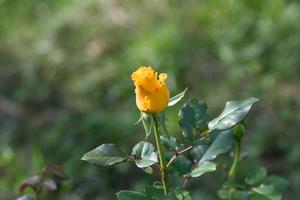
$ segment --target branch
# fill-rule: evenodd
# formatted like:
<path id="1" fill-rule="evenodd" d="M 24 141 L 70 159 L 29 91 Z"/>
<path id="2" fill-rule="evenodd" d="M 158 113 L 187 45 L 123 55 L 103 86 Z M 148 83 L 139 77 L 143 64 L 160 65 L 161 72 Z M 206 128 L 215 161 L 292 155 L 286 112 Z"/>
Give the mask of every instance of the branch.
<path id="1" fill-rule="evenodd" d="M 186 152 L 190 151 L 190 150 L 194 147 L 191 146 L 187 147 L 188 148 L 182 150 L 178 152 L 175 152 L 175 156 L 174 154 L 173 156 L 167 164 L 167 166 L 165 167 L 169 168 L 170 166 L 178 156 L 185 153 Z"/>
<path id="2" fill-rule="evenodd" d="M 184 180 L 182 186 L 183 189 L 187 188 L 189 182 L 191 178 L 191 176 L 187 176 L 183 178 L 185 179 Z"/>

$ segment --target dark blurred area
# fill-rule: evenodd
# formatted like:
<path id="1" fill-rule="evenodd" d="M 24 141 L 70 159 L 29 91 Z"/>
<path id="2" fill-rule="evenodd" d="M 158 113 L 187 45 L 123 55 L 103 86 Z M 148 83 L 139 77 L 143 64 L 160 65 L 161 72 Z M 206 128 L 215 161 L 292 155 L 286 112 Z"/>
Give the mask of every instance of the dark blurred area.
<path id="1" fill-rule="evenodd" d="M 247 138 L 242 151 L 248 152 L 247 160 L 248 164 L 258 163 L 265 165 L 270 174 L 277 174 L 288 179 L 289 188 L 283 199 L 291 200 L 300 198 L 300 145 L 299 141 L 300 119 L 300 2 L 296 0 L 232 0 L 228 1 L 208 0 L 163 1 L 105 0 L 29 0 L 25 1 L 11 0 L 0 0 L 0 199 L 14 199 L 19 195 L 18 186 L 23 179 L 41 169 L 46 163 L 62 163 L 70 177 L 69 181 L 61 185 L 59 192 L 54 194 L 56 199 L 71 200 L 97 199 L 102 200 L 116 199 L 115 193 L 122 189 L 131 189 L 142 190 L 144 185 L 151 184 L 152 178 L 132 165 L 123 164 L 107 169 L 100 169 L 80 160 L 83 154 L 103 143 L 112 142 L 129 152 L 135 143 L 144 138 L 144 132 L 141 125 L 134 125 L 140 115 L 135 103 L 134 88 L 129 75 L 141 65 L 151 65 L 159 71 L 169 73 L 168 83 L 172 96 L 189 86 L 189 97 L 194 96 L 207 102 L 211 116 L 217 116 L 222 110 L 226 101 L 241 99 L 254 96 L 263 100 L 253 110 L 246 121 L 248 126 Z M 190 185 L 194 199 L 202 199 L 211 200 L 218 199 L 215 191 L 223 184 L 219 174 L 213 173 L 199 178 Z M 167 111 L 168 127 L 172 135 L 179 137 L 178 114 L 180 107 L 176 107 Z"/>

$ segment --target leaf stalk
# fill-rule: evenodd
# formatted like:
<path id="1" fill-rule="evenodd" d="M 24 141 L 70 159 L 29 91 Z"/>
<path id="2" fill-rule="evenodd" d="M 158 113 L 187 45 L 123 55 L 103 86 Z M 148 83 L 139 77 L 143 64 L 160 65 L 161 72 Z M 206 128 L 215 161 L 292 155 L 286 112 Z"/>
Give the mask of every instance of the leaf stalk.
<path id="1" fill-rule="evenodd" d="M 229 174 L 229 178 L 233 179 L 234 178 L 236 177 L 237 172 L 239 164 L 240 159 L 241 147 L 241 142 L 240 140 L 236 140 L 235 143 L 235 149 L 234 160 L 230 169 Z"/>

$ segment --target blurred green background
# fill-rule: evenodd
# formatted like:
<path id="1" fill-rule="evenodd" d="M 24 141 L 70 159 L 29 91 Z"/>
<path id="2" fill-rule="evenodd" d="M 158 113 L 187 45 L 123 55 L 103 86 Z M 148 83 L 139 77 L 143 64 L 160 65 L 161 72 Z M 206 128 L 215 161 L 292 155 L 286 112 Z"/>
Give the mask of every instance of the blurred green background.
<path id="1" fill-rule="evenodd" d="M 289 188 L 283 199 L 300 199 L 300 142 L 300 2 L 296 0 L 230 0 L 226 1 L 216 0 L 171 0 L 167 1 L 157 0 L 150 1 L 118 0 L 0 0 L 0 199 L 14 199 L 18 194 L 18 185 L 24 178 L 37 172 L 47 163 L 62 163 L 71 179 L 62 186 L 54 199 L 67 199 L 82 200 L 91 199 L 106 200 L 115 199 L 115 193 L 122 189 L 134 189 L 141 190 L 145 184 L 150 184 L 153 179 L 133 166 L 122 164 L 109 169 L 100 169 L 79 160 L 84 153 L 103 143 L 112 142 L 129 152 L 133 145 L 145 136 L 141 125 L 134 125 L 140 115 L 135 105 L 134 88 L 129 75 L 141 65 L 151 65 L 161 72 L 167 72 L 169 76 L 168 83 L 172 96 L 189 87 L 189 94 L 207 102 L 211 116 L 217 116 L 222 110 L 226 101 L 246 98 L 250 96 L 260 97 L 263 101 L 256 105 L 248 119 L 248 131 L 243 151 L 248 152 L 248 163 L 264 164 L 271 174 L 277 174 L 289 179 Z M 221 187 L 222 177 L 218 174 L 207 174 L 191 183 L 194 199 L 201 199 L 211 200 L 218 199 L 214 191 Z M 179 136 L 178 113 L 180 105 L 167 111 L 168 126 L 172 135 Z"/>

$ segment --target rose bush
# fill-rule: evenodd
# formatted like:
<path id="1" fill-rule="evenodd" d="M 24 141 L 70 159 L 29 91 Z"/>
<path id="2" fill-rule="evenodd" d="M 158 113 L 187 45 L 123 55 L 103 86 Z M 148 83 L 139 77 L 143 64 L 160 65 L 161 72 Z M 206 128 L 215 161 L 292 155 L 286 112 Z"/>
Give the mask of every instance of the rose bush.
<path id="1" fill-rule="evenodd" d="M 241 157 L 242 141 L 246 132 L 245 120 L 253 105 L 261 100 L 253 97 L 244 100 L 227 102 L 223 111 L 220 115 L 214 118 L 208 115 L 206 103 L 193 98 L 183 105 L 179 113 L 179 122 L 184 140 L 180 140 L 168 134 L 165 123 L 164 109 L 172 106 L 179 102 L 185 95 L 186 90 L 170 99 L 169 91 L 166 84 L 167 74 L 163 73 L 159 75 L 152 67 L 146 67 L 142 66 L 131 75 L 132 80 L 134 81 L 137 106 L 141 112 L 141 117 L 138 122 L 142 121 L 145 129 L 146 135 L 145 141 L 141 141 L 134 146 L 130 155 L 122 151 L 115 144 L 103 144 L 95 149 L 85 154 L 81 159 L 100 167 L 105 167 L 124 162 L 128 162 L 135 163 L 137 167 L 143 169 L 146 173 L 151 174 L 155 177 L 159 175 L 160 181 L 156 181 L 151 185 L 146 185 L 143 192 L 123 190 L 116 194 L 119 200 L 190 200 L 191 196 L 189 190 L 187 190 L 190 180 L 201 176 L 206 173 L 217 171 L 224 173 L 227 179 L 220 190 L 216 191 L 221 199 L 238 200 L 259 200 L 263 199 L 270 200 L 277 200 L 281 199 L 281 194 L 287 189 L 287 184 L 285 180 L 279 177 L 273 176 L 268 177 L 266 169 L 262 167 L 258 167 L 250 170 L 246 175 L 240 175 L 238 170 Z M 234 154 L 234 158 L 227 157 L 227 163 L 222 163 L 223 169 L 218 168 L 220 161 L 215 159 L 220 155 L 230 152 L 232 150 Z M 153 129 L 154 132 L 156 148 L 148 139 Z M 177 178 L 179 180 L 170 182 L 170 175 L 173 180 Z M 174 184 L 182 181 L 181 187 Z M 161 128 L 164 129 L 165 135 L 162 134 Z M 228 166 L 228 159 L 231 164 Z"/>

